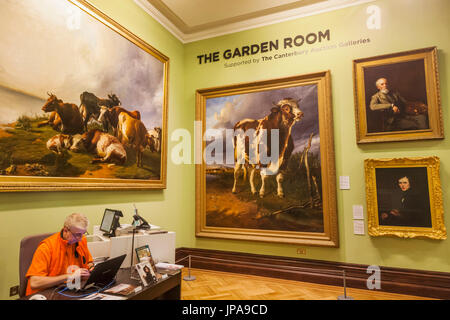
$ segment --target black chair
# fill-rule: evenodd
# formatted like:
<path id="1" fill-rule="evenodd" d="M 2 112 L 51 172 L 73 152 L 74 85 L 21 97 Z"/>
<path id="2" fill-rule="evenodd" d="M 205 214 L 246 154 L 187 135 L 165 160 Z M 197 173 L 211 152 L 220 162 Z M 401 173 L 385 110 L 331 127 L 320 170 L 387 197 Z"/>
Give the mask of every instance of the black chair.
<path id="1" fill-rule="evenodd" d="M 27 281 L 26 274 L 31 264 L 33 256 L 40 242 L 46 238 L 54 234 L 55 233 L 45 233 L 47 234 L 42 234 L 30 236 L 26 237 L 22 239 L 20 244 L 19 261 L 19 275 L 20 279 L 19 292 L 19 297 L 24 297 L 26 292 L 27 285 Z"/>

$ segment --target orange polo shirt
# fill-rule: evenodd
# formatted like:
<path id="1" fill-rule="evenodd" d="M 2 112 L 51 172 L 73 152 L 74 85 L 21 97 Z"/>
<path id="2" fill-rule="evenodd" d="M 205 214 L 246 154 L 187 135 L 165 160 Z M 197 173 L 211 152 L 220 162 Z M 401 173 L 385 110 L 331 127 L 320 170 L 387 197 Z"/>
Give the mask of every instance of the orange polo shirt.
<path id="1" fill-rule="evenodd" d="M 67 271 L 69 266 L 75 265 L 81 268 L 88 268 L 88 264 L 92 262 L 93 260 L 87 246 L 87 239 L 83 236 L 82 240 L 78 242 L 78 245 L 74 244 L 69 245 L 67 240 L 64 240 L 59 232 L 43 240 L 39 245 L 35 252 L 30 266 L 26 275 L 28 279 L 32 276 L 56 276 L 69 273 Z M 26 296 L 40 291 L 39 289 L 33 290 L 30 286 L 30 281 L 28 281 L 27 284 Z M 76 258 L 75 250 L 79 256 Z"/>

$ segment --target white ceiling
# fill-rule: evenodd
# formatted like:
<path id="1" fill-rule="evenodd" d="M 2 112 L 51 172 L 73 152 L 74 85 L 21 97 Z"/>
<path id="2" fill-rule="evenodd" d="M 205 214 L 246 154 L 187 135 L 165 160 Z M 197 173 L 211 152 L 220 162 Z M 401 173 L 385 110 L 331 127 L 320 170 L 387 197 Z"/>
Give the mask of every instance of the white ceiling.
<path id="1" fill-rule="evenodd" d="M 307 1 L 303 0 L 280 0 L 276 1 L 268 0 L 215 0 L 210 1 L 206 0 L 190 0 L 186 1 L 174 0 L 163 0 L 159 1 L 151 0 L 146 0 L 155 6 L 158 2 L 163 3 L 170 9 L 190 28 L 210 23 L 214 23 L 227 21 L 236 17 L 245 17 L 256 13 L 260 16 L 259 12 L 268 11 L 270 12 L 283 10 L 290 4 L 294 4 L 294 6 L 303 6 L 305 2 L 322 2 L 326 0 Z"/>
<path id="2" fill-rule="evenodd" d="M 375 0 L 134 0 L 138 5 L 159 22 L 168 30 L 184 43 L 190 42 L 271 24 L 328 11 L 363 3 L 370 2 Z"/>

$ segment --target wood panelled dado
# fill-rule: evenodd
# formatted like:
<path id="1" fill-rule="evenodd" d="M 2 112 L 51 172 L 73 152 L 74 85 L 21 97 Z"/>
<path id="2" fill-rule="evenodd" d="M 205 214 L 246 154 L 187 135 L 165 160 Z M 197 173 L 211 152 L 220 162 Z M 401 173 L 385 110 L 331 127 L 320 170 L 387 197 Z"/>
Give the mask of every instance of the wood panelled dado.
<path id="1" fill-rule="evenodd" d="M 343 286 L 343 271 L 345 271 L 347 287 L 362 289 L 367 289 L 367 280 L 372 274 L 367 273 L 368 265 L 364 265 L 304 259 L 233 252 L 190 248 L 177 248 L 176 253 L 176 260 L 178 264 L 189 265 L 188 255 L 191 255 L 191 267 L 194 268 L 270 277 L 338 286 Z M 385 267 L 380 266 L 381 274 L 381 291 L 442 299 L 450 299 L 450 273 Z"/>

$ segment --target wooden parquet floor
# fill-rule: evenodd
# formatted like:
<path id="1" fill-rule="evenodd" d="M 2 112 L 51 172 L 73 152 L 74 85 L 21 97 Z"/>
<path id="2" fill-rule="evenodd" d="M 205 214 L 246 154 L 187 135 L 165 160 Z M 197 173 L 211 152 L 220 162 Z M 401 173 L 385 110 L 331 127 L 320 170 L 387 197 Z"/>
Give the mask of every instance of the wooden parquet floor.
<path id="1" fill-rule="evenodd" d="M 312 283 L 287 280 L 256 276 L 222 272 L 199 269 L 191 269 L 189 273 L 197 278 L 192 281 L 188 281 L 182 280 L 181 299 L 184 300 L 337 300 L 337 297 L 344 294 L 342 287 L 331 286 Z M 430 300 L 430 298 L 390 293 L 373 290 L 365 290 L 361 289 L 347 288 L 346 294 L 356 300 Z M 188 276 L 188 269 L 184 267 L 182 277 Z"/>

